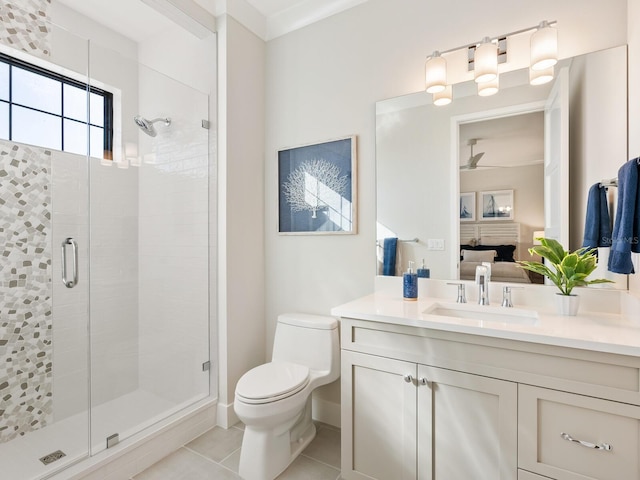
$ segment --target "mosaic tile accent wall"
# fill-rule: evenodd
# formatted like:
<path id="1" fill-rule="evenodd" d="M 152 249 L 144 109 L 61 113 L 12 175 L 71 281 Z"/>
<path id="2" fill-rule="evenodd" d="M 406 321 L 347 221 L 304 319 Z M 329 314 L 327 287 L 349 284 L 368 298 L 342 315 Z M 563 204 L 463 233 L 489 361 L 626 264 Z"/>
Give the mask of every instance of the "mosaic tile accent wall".
<path id="1" fill-rule="evenodd" d="M 52 419 L 52 344 L 51 213 L 51 151 L 0 140 L 0 443 L 40 428 Z"/>
<path id="2" fill-rule="evenodd" d="M 50 57 L 49 31 L 47 10 L 52 0 L 0 0 L 0 23 L 2 27 L 0 31 L 0 42 L 13 48 L 44 58 Z"/>

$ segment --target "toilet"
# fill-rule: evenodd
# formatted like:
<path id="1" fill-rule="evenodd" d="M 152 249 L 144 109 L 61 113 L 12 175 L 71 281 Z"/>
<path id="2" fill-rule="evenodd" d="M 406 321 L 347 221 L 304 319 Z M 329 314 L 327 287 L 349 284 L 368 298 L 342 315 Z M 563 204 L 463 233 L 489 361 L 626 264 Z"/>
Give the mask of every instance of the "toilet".
<path id="1" fill-rule="evenodd" d="M 338 321 L 331 317 L 297 313 L 283 314 L 278 317 L 273 348 L 272 361 L 254 368 L 243 375 L 238 382 L 235 391 L 234 409 L 238 417 L 245 425 L 239 468 L 239 475 L 245 480 L 273 480 L 284 470 L 314 438 L 316 433 L 311 414 L 311 393 L 316 388 L 339 379 L 340 369 Z"/>

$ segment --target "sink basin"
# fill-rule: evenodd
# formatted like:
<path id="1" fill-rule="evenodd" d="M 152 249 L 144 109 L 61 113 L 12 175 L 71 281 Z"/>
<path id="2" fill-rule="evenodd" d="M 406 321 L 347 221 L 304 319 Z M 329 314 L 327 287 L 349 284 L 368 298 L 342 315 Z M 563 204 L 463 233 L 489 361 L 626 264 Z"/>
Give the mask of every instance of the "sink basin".
<path id="1" fill-rule="evenodd" d="M 442 303 L 435 303 L 423 312 L 424 314 L 485 321 L 529 325 L 535 324 L 538 318 L 537 312 L 529 310 L 514 308 L 497 307 L 476 305 L 472 304 Z"/>

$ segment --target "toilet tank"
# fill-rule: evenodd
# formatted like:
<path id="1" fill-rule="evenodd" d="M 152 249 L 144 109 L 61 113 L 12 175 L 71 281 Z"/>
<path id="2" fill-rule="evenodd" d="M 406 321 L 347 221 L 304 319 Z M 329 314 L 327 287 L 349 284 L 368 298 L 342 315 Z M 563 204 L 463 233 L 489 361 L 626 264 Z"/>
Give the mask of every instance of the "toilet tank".
<path id="1" fill-rule="evenodd" d="M 338 321 L 332 317 L 298 313 L 280 314 L 277 323 L 273 349 L 272 360 L 286 361 L 307 366 L 311 370 L 324 371 L 338 374 L 340 369 L 339 360 L 339 340 Z"/>

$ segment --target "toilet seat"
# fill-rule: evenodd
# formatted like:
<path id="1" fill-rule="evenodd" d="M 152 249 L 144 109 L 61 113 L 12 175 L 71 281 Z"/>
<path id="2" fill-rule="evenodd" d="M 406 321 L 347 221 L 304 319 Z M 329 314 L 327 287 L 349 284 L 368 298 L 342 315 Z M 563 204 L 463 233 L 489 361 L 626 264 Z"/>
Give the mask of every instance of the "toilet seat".
<path id="1" fill-rule="evenodd" d="M 250 404 L 261 404 L 274 402 L 293 395 L 303 389 L 309 382 L 309 368 L 298 364 L 277 361 L 264 364 L 254 368 L 241 377 L 236 387 L 236 395 L 242 402 Z"/>

